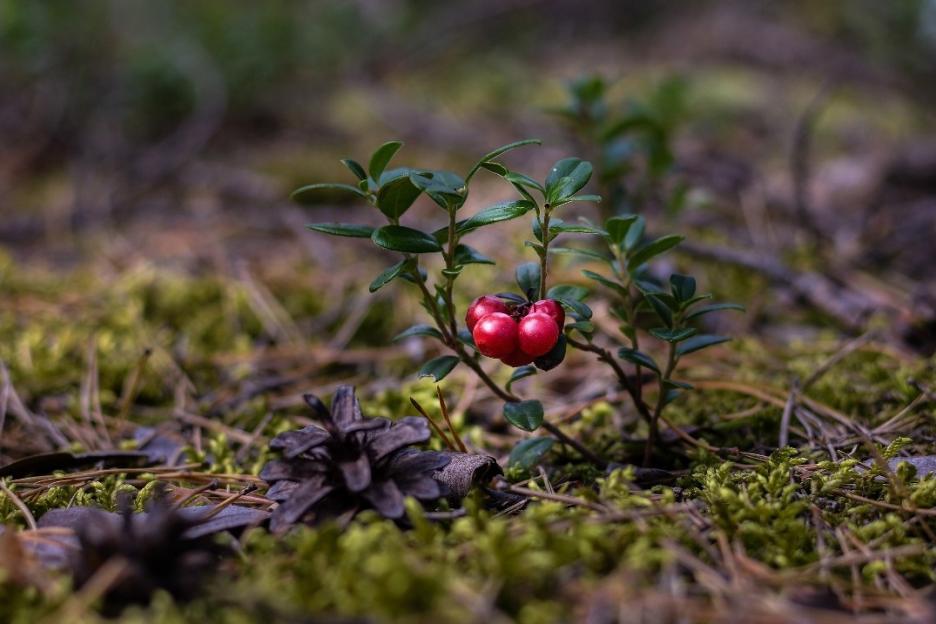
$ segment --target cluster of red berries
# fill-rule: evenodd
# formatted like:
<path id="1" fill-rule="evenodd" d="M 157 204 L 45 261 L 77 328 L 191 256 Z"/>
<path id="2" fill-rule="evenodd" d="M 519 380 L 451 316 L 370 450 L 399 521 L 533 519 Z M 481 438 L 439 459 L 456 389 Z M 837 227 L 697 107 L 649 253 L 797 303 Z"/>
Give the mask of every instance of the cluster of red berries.
<path id="1" fill-rule="evenodd" d="M 497 297 L 485 295 L 475 299 L 468 309 L 466 316 L 466 323 L 480 354 L 497 359 L 510 366 L 519 367 L 532 362 L 547 355 L 558 345 L 565 318 L 564 310 L 557 300 L 547 299 L 534 302 L 509 305 Z M 540 368 L 552 368 L 547 365 Z"/>

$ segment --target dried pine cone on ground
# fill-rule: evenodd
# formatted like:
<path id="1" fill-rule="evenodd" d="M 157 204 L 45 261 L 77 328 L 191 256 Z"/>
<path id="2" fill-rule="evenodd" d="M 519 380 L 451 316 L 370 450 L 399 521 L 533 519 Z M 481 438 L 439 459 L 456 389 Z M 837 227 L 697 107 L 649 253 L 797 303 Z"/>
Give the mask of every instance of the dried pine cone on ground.
<path id="1" fill-rule="evenodd" d="M 306 402 L 322 424 L 280 434 L 271 443 L 271 448 L 282 451 L 282 457 L 265 465 L 259 476 L 272 485 L 266 495 L 280 503 L 271 518 L 270 529 L 277 533 L 300 521 L 312 524 L 327 518 L 351 517 L 361 509 L 370 508 L 391 519 L 401 519 L 405 514 L 404 500 L 408 495 L 425 502 L 433 501 L 447 494 L 447 488 L 432 477 L 449 463 L 449 457 L 442 453 L 407 448 L 428 440 L 431 434 L 427 423 L 420 417 L 408 417 L 395 421 L 379 418 L 364 418 L 352 386 L 340 386 L 334 395 L 331 412 L 315 395 L 305 395 Z"/>
<path id="2" fill-rule="evenodd" d="M 76 532 L 79 546 L 72 556 L 71 565 L 76 587 L 82 587 L 98 575 L 114 575 L 103 597 L 104 613 L 116 613 L 128 604 L 146 604 L 157 589 L 167 590 L 177 601 L 194 598 L 201 582 L 215 566 L 226 549 L 214 542 L 210 534 L 199 537 L 187 536 L 202 523 L 201 517 L 183 514 L 161 497 L 149 507 L 147 514 L 133 514 L 128 501 L 124 501 L 120 517 L 102 510 L 88 509 Z"/>

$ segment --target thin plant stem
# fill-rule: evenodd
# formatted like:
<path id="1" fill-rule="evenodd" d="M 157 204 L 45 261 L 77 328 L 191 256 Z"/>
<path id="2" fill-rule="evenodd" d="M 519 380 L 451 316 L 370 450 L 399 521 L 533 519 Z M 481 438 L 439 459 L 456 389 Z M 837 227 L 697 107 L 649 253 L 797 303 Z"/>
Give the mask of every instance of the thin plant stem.
<path id="1" fill-rule="evenodd" d="M 667 365 L 663 374 L 659 378 L 659 393 L 655 407 L 651 418 L 649 431 L 644 454 L 644 465 L 649 466 L 652 458 L 652 454 L 658 438 L 658 425 L 661 413 L 666 404 L 666 388 L 665 384 L 672 374 L 678 362 L 678 358 L 676 352 L 676 345 L 673 343 L 669 343 L 669 349 Z"/>
<path id="2" fill-rule="evenodd" d="M 540 270 L 539 299 L 545 299 L 547 290 L 546 286 L 547 282 L 548 266 L 548 249 L 550 241 L 549 227 L 550 223 L 551 209 L 548 203 L 544 205 L 542 215 L 541 226 L 543 249 L 541 255 Z"/>

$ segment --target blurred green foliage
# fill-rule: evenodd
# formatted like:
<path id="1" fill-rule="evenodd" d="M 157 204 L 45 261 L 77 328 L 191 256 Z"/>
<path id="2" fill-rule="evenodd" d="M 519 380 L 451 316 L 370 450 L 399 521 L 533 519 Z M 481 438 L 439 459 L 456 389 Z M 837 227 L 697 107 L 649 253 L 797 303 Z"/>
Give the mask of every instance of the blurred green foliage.
<path id="1" fill-rule="evenodd" d="M 556 0 L 530 6 L 499 8 L 496 2 L 439 3 L 417 0 L 374 3 L 327 0 L 300 3 L 283 0 L 232 5 L 221 0 L 34 2 L 30 0 L 0 0 L 0 86 L 14 91 L 55 85 L 64 100 L 63 126 L 75 134 L 86 120 L 103 109 L 135 139 L 150 140 L 171 130 L 199 105 L 209 84 L 221 89 L 230 121 L 277 123 L 288 111 L 308 111 L 309 103 L 332 93 L 337 87 L 361 80 L 389 80 L 396 63 L 409 81 L 443 67 L 447 76 L 461 76 L 459 83 L 476 81 L 463 71 L 479 62 L 495 64 L 499 71 L 485 73 L 493 91 L 485 97 L 474 88 L 457 97 L 487 107 L 491 96 L 502 102 L 512 87 L 497 76 L 514 76 L 532 59 L 557 43 L 624 42 L 643 30 L 692 10 L 701 11 L 729 4 L 712 1 L 686 6 L 661 2 L 597 2 L 573 11 Z M 914 80 L 933 76 L 936 45 L 936 5 L 930 0 L 901 0 L 893 2 L 835 0 L 750 6 L 743 9 L 790 23 L 813 34 L 845 46 L 856 56 Z M 594 98 L 595 83 L 580 83 L 582 99 Z M 663 85 L 659 98 L 676 103 L 671 92 L 678 84 Z M 459 86 L 421 85 L 439 95 Z M 657 149 L 654 161 L 663 164 L 667 155 Z M 575 27 L 564 30 L 556 27 L 561 22 Z M 658 115 L 655 98 L 650 108 Z"/>

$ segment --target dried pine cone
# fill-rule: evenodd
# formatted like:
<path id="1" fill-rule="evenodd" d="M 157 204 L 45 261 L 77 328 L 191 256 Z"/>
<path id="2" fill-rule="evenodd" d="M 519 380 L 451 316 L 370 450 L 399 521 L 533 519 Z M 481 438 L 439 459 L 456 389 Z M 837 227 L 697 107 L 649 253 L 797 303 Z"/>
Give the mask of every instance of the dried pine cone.
<path id="1" fill-rule="evenodd" d="M 406 448 L 411 445 L 427 441 L 431 435 L 427 423 L 420 417 L 407 417 L 394 422 L 381 418 L 364 418 L 352 386 L 340 386 L 334 396 L 331 411 L 314 395 L 305 395 L 304 399 L 322 424 L 280 434 L 271 441 L 271 448 L 282 451 L 282 457 L 265 465 L 259 476 L 272 485 L 266 495 L 280 503 L 272 515 L 270 525 L 272 531 L 279 533 L 300 520 L 311 524 L 326 518 L 353 515 L 363 508 L 373 508 L 386 518 L 399 519 L 405 514 L 404 497 L 411 496 L 422 501 L 433 501 L 446 494 L 445 487 L 433 479 L 433 473 L 446 465 L 450 458 L 440 453 Z"/>
<path id="2" fill-rule="evenodd" d="M 130 604 L 147 604 L 156 589 L 167 590 L 177 601 L 194 598 L 202 579 L 214 568 L 225 549 L 214 542 L 210 535 L 194 538 L 184 535 L 201 525 L 200 517 L 182 514 L 164 499 L 157 499 L 144 514 L 133 514 L 128 501 L 123 502 L 120 516 L 101 510 L 90 510 L 76 531 L 80 547 L 72 556 L 71 566 L 76 587 L 82 587 L 106 566 L 113 566 L 116 576 L 104 595 L 104 612 L 113 614 Z"/>

